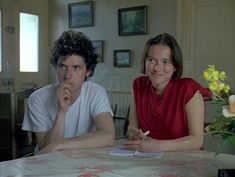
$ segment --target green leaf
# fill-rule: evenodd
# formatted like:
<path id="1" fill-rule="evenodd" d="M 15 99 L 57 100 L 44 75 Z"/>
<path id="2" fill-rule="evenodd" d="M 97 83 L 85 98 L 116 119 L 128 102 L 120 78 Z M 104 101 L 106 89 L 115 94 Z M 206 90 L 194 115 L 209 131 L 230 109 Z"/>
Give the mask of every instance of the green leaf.
<path id="1" fill-rule="evenodd" d="M 224 140 L 221 142 L 222 143 L 217 146 L 217 152 L 216 150 L 215 156 L 216 156 L 220 153 L 221 153 L 227 149 L 228 149 L 228 148 L 230 144 L 228 138 Z"/>
<path id="2" fill-rule="evenodd" d="M 231 136 L 230 136 L 227 138 L 230 145 L 235 148 L 235 135 Z"/>
<path id="3" fill-rule="evenodd" d="M 227 137 L 228 138 L 224 140 L 219 144 L 218 144 L 216 153 L 215 154 L 216 157 L 218 154 L 223 152 L 230 147 L 235 147 L 235 135 L 231 136 Z"/>

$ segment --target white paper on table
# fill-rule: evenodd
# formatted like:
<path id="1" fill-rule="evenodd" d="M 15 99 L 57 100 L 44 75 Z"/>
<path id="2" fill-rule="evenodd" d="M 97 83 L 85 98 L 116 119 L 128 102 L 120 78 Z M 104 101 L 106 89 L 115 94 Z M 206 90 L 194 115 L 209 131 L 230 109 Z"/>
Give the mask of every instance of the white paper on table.
<path id="1" fill-rule="evenodd" d="M 153 158 L 157 158 L 162 157 L 160 156 L 164 153 L 162 152 L 142 152 L 131 150 L 129 150 L 125 148 L 122 146 L 117 146 L 113 148 L 109 153 L 109 155 L 120 156 L 130 156 L 128 157 L 132 156 L 143 157 Z"/>

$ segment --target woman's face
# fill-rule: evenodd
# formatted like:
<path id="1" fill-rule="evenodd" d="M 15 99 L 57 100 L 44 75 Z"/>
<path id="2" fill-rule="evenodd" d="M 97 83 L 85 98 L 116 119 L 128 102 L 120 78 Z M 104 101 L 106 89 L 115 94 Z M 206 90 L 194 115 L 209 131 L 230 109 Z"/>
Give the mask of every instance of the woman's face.
<path id="1" fill-rule="evenodd" d="M 175 70 L 175 68 L 172 63 L 171 60 L 172 60 L 171 57 L 172 56 L 171 49 L 167 46 L 159 44 L 155 45 L 152 45 L 149 49 L 148 53 L 148 57 L 145 62 L 145 67 L 146 73 L 150 79 L 154 87 L 159 90 L 163 90 L 171 78 Z"/>

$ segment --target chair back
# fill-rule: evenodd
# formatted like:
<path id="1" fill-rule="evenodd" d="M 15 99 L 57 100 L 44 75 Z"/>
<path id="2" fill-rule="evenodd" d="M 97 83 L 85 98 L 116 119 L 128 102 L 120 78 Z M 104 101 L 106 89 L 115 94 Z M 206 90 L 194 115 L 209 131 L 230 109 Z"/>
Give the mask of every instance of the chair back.
<path id="1" fill-rule="evenodd" d="M 13 90 L 10 92 L 11 120 L 11 124 L 12 148 L 12 159 L 14 159 L 20 157 L 20 149 L 23 148 L 24 145 L 28 143 L 29 142 L 26 143 L 28 136 L 27 138 L 28 135 L 26 131 L 22 131 L 21 129 L 23 121 L 24 114 L 27 108 L 27 100 L 32 93 L 37 89 L 35 88 L 27 88 L 29 89 L 20 90 L 22 91 Z M 31 136 L 32 141 L 29 144 L 33 146 L 36 145 L 36 137 L 34 133 L 32 133 Z M 29 152 L 24 152 L 27 153 Z"/>

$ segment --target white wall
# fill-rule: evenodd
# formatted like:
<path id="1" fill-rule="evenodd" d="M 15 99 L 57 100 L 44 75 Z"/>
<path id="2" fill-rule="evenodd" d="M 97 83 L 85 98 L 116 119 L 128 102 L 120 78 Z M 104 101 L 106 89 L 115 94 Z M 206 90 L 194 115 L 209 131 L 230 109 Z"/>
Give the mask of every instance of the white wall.
<path id="1" fill-rule="evenodd" d="M 93 80 L 101 84 L 109 91 L 115 92 L 110 94 L 112 104 L 118 102 L 118 112 L 124 116 L 129 102 L 129 94 L 133 78 L 140 74 L 140 60 L 145 42 L 150 38 L 162 32 L 167 32 L 175 36 L 176 32 L 176 5 L 177 1 L 167 0 L 94 0 L 94 26 L 90 27 L 76 28 L 74 29 L 84 33 L 92 40 L 104 40 L 104 63 L 99 63 L 96 69 L 95 74 L 92 79 Z M 120 36 L 118 34 L 118 9 L 130 7 L 140 6 L 147 5 L 147 35 Z M 68 3 L 83 2 L 83 0 L 69 1 L 59 0 L 50 0 L 50 7 L 50 46 L 52 46 L 54 40 L 60 35 L 62 31 L 69 29 L 68 16 Z M 131 67 L 125 68 L 119 68 L 113 67 L 113 50 L 118 50 L 121 49 L 131 49 Z M 117 97 L 116 91 L 122 92 Z M 51 80 L 55 79 L 52 74 Z"/>

